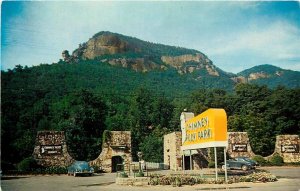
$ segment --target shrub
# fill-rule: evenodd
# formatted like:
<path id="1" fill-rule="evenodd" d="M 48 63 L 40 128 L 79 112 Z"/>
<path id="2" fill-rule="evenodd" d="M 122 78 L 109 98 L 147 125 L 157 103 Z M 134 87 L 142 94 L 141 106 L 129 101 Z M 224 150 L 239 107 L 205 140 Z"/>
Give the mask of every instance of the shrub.
<path id="1" fill-rule="evenodd" d="M 45 174 L 67 174 L 68 170 L 67 171 L 67 167 L 55 166 L 51 166 L 53 167 L 48 167 L 42 170 L 42 173 Z"/>
<path id="2" fill-rule="evenodd" d="M 209 161 L 208 166 L 208 168 L 215 168 L 215 162 L 213 161 Z"/>
<path id="3" fill-rule="evenodd" d="M 273 175 L 267 172 L 260 172 L 258 173 L 254 173 L 247 176 L 242 176 L 239 181 L 242 182 L 272 182 L 277 181 L 277 180 L 276 176 Z"/>
<path id="4" fill-rule="evenodd" d="M 283 163 L 283 159 L 279 154 L 275 154 L 269 159 L 271 160 L 269 160 L 271 165 L 276 166 L 282 166 L 284 162 Z"/>
<path id="5" fill-rule="evenodd" d="M 300 162 L 293 162 L 289 163 L 287 163 L 284 165 L 291 166 L 300 166 Z"/>
<path id="6" fill-rule="evenodd" d="M 36 162 L 32 157 L 29 157 L 22 160 L 22 161 L 18 163 L 17 168 L 19 171 L 24 172 L 34 171 L 34 168 L 35 170 L 38 166 Z"/>
<path id="7" fill-rule="evenodd" d="M 264 166 L 268 165 L 268 161 L 264 159 L 265 158 L 260 155 L 256 155 L 251 159 L 254 160 L 259 163 L 260 166 Z"/>
<path id="8" fill-rule="evenodd" d="M 183 174 L 184 175 L 151 175 L 149 184 L 152 185 L 171 185 L 175 187 L 179 187 L 183 185 L 190 185 L 201 184 L 208 183 L 206 184 L 224 183 L 224 180 L 219 180 L 217 181 L 208 179 L 200 178 L 199 176 L 195 176 Z"/>
<path id="9" fill-rule="evenodd" d="M 178 187 L 182 186 L 182 181 L 181 177 L 177 177 L 179 176 L 175 177 L 176 178 L 172 179 L 171 184 L 173 187 Z"/>
<path id="10" fill-rule="evenodd" d="M 119 175 L 119 177 L 124 178 L 128 178 L 128 174 L 125 172 L 121 172 Z"/>

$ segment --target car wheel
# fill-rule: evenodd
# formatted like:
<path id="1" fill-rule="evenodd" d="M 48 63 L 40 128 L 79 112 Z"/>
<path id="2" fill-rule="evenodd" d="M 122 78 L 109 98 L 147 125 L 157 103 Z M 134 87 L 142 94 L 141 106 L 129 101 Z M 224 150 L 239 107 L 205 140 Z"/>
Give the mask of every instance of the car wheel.
<path id="1" fill-rule="evenodd" d="M 247 171 L 248 169 L 249 168 L 245 165 L 244 165 L 241 167 L 243 171 Z"/>

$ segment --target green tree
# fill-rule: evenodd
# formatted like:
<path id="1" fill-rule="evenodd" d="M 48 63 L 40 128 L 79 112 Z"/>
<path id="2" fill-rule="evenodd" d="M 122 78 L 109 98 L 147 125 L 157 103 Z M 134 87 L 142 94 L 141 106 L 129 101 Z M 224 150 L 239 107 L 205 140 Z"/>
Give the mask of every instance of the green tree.
<path id="1" fill-rule="evenodd" d="M 166 128 L 161 128 L 161 126 L 159 124 L 151 133 L 143 139 L 139 145 L 139 150 L 143 152 L 144 160 L 148 161 L 149 162 L 163 162 L 163 136 L 171 131 Z"/>
<path id="2" fill-rule="evenodd" d="M 82 90 L 80 91 L 68 96 L 56 106 L 59 117 L 57 122 L 62 130 L 66 130 L 66 136 L 69 154 L 77 160 L 92 160 L 96 158 L 101 151 L 102 139 L 101 141 L 102 134 L 105 129 L 104 123 L 106 115 L 106 106 L 100 97 L 95 96 L 94 94 L 86 90 Z M 53 111 L 54 113 L 57 111 Z"/>

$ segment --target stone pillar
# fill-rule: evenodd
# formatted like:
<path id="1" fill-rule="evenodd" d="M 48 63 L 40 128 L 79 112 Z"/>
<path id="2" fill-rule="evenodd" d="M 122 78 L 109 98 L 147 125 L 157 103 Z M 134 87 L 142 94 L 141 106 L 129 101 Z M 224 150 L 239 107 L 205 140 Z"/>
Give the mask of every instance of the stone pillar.
<path id="1" fill-rule="evenodd" d="M 165 169 L 178 170 L 182 169 L 181 164 L 181 159 L 182 153 L 180 149 L 181 145 L 181 132 L 174 132 L 164 136 L 164 159 Z"/>
<path id="2" fill-rule="evenodd" d="M 252 157 L 255 155 L 252 150 L 247 132 L 228 132 L 228 143 L 227 152 L 229 155 L 229 156 L 233 158 L 238 157 Z"/>
<path id="3" fill-rule="evenodd" d="M 298 135 L 278 135 L 277 137 L 276 135 L 276 140 L 274 153 L 270 156 L 267 158 L 269 158 L 276 153 L 277 153 L 281 156 L 282 156 L 285 163 L 298 162 L 300 162 L 300 154 L 299 150 L 300 144 L 300 140 Z"/>
<path id="4" fill-rule="evenodd" d="M 74 162 L 74 160 L 69 154 L 67 150 L 66 140 L 65 139 L 65 135 L 63 131 L 39 131 L 37 134 L 36 141 L 33 154 L 34 159 L 36 160 L 38 164 L 45 167 L 54 166 L 68 166 Z"/>

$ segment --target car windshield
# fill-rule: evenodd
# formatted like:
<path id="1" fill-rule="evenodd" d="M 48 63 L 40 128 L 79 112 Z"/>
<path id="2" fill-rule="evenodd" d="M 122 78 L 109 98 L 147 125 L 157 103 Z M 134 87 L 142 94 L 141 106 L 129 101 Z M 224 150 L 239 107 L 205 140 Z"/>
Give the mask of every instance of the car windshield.
<path id="1" fill-rule="evenodd" d="M 76 164 L 77 165 L 83 168 L 88 168 L 89 166 L 87 162 L 83 161 L 77 161 Z"/>
<path id="2" fill-rule="evenodd" d="M 248 158 L 244 158 L 244 160 L 250 162 L 254 162 L 254 161 Z"/>

